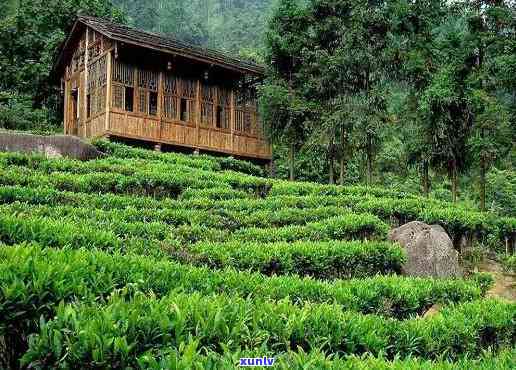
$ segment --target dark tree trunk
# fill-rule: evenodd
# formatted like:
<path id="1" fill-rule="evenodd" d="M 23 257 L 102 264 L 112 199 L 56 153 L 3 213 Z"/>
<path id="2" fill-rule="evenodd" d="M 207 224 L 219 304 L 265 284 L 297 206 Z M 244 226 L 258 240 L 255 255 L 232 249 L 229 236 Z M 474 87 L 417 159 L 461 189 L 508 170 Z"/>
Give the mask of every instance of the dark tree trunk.
<path id="1" fill-rule="evenodd" d="M 458 178 L 456 162 L 454 160 L 452 163 L 451 173 L 452 189 L 452 199 L 454 203 L 456 203 L 458 199 Z"/>
<path id="2" fill-rule="evenodd" d="M 346 131 L 344 127 L 341 127 L 341 146 L 340 167 L 340 172 L 339 181 L 340 185 L 344 185 L 346 174 L 346 169 L 347 163 L 346 152 L 347 138 Z"/>
<path id="3" fill-rule="evenodd" d="M 276 176 L 276 172 L 275 163 L 273 159 L 272 158 L 268 165 L 268 171 L 269 177 L 274 178 Z"/>
<path id="4" fill-rule="evenodd" d="M 329 184 L 334 184 L 335 182 L 335 144 L 332 136 L 329 144 L 328 153 L 328 157 L 329 177 Z"/>
<path id="5" fill-rule="evenodd" d="M 427 160 L 423 160 L 422 167 L 422 176 L 423 192 L 425 197 L 429 196 L 430 185 L 429 174 L 429 167 L 428 162 Z"/>
<path id="6" fill-rule="evenodd" d="M 289 179 L 290 181 L 294 181 L 295 179 L 294 166 L 295 148 L 293 143 L 291 143 L 289 149 Z"/>
<path id="7" fill-rule="evenodd" d="M 333 184 L 335 183 L 334 174 L 334 159 L 333 157 L 329 159 L 329 184 Z"/>
<path id="8" fill-rule="evenodd" d="M 339 184 L 344 186 L 346 174 L 346 162 L 343 154 L 341 158 L 340 159 L 340 167 Z"/>
<path id="9" fill-rule="evenodd" d="M 368 185 L 372 185 L 373 179 L 373 158 L 371 137 L 368 134 L 366 155 L 367 165 L 367 183 Z"/>
<path id="10" fill-rule="evenodd" d="M 483 211 L 487 210 L 486 209 L 486 162 L 483 156 L 482 156 L 480 160 L 480 209 Z"/>

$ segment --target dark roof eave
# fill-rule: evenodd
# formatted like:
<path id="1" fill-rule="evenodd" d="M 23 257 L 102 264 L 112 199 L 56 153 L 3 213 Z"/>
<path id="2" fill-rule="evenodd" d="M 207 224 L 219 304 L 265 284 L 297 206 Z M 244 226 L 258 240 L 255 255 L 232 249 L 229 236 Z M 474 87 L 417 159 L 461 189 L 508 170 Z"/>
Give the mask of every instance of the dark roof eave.
<path id="1" fill-rule="evenodd" d="M 64 54 L 70 42 L 74 35 L 79 24 L 84 24 L 82 21 L 81 23 L 79 18 L 74 23 L 71 29 L 68 34 L 67 38 L 61 43 L 56 54 L 57 56 L 51 70 L 50 75 L 52 81 L 57 81 L 60 76 L 58 76 L 62 65 L 62 61 L 64 57 Z"/>
<path id="2" fill-rule="evenodd" d="M 167 47 L 161 47 L 153 45 L 140 43 L 129 38 L 125 38 L 118 36 L 112 35 L 108 35 L 104 32 L 95 29 L 99 32 L 104 34 L 109 38 L 116 41 L 141 47 L 151 49 L 162 52 L 175 55 L 180 55 L 186 58 L 193 59 L 198 61 L 216 65 L 239 72 L 243 72 L 253 74 L 257 76 L 263 76 L 265 73 L 265 67 L 257 68 L 246 68 L 237 66 L 233 64 L 217 60 L 206 56 L 198 55 L 194 55 L 191 53 L 187 53 L 183 52 L 179 49 L 175 49 Z M 90 27 L 95 28 L 95 27 L 90 25 Z"/>
<path id="3" fill-rule="evenodd" d="M 263 77 L 265 73 L 265 68 L 260 65 L 235 59 L 233 60 L 225 60 L 223 54 L 214 50 L 204 49 L 195 50 L 196 46 L 186 44 L 183 50 L 180 45 L 176 48 L 169 46 L 160 46 L 148 42 L 136 40 L 113 33 L 108 29 L 102 28 L 107 25 L 112 25 L 121 27 L 120 34 L 124 31 L 122 25 L 118 25 L 98 18 L 82 16 L 79 16 L 74 23 L 65 41 L 61 46 L 58 56 L 52 70 L 52 74 L 55 75 L 61 70 L 66 51 L 79 25 L 83 25 L 93 29 L 110 39 L 120 42 L 175 55 L 180 55 L 187 58 L 210 64 L 217 65 L 223 68 L 243 73 L 254 75 L 258 77 Z M 135 29 L 130 29 L 143 35 L 150 35 L 169 41 L 166 37 Z M 205 55 L 204 53 L 218 54 L 220 55 Z"/>

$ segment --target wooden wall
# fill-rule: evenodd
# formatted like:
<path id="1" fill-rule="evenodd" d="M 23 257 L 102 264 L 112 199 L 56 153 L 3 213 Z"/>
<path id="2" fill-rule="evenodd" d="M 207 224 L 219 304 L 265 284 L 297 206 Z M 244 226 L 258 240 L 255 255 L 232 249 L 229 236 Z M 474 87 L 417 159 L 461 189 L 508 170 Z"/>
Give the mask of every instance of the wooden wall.
<path id="1" fill-rule="evenodd" d="M 64 93 L 64 133 L 88 138 L 105 135 L 106 107 L 108 100 L 107 91 L 108 87 L 107 68 L 108 53 L 113 49 L 111 41 L 93 30 L 89 29 L 81 33 L 74 43 L 74 50 L 63 77 Z"/>

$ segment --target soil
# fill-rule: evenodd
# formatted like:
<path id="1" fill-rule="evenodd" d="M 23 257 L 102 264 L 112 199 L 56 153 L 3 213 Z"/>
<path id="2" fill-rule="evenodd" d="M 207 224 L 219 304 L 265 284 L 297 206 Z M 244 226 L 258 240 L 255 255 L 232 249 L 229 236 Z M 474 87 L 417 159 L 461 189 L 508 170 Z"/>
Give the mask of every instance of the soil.
<path id="1" fill-rule="evenodd" d="M 489 258 L 485 258 L 478 267 L 478 272 L 487 272 L 491 274 L 495 280 L 493 287 L 487 292 L 487 297 L 494 297 L 503 299 L 510 302 L 516 302 L 516 274 L 505 272 L 499 262 Z"/>
<path id="2" fill-rule="evenodd" d="M 491 289 L 486 294 L 487 297 L 498 298 L 509 302 L 516 303 L 516 274 L 504 271 L 501 264 L 493 259 L 487 257 L 475 268 L 475 272 L 483 272 L 490 273 L 494 279 L 494 283 Z M 435 304 L 424 313 L 422 317 L 423 319 L 437 315 L 442 307 L 441 305 Z"/>

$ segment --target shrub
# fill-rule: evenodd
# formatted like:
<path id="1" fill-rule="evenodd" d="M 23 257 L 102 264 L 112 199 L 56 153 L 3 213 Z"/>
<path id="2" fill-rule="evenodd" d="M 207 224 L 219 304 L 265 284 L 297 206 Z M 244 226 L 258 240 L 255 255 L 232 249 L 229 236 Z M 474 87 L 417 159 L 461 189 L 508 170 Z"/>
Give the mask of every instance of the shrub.
<path id="1" fill-rule="evenodd" d="M 231 266 L 241 270 L 249 270 L 258 271 L 267 275 L 276 274 L 295 274 L 311 276 L 316 278 L 329 279 L 373 276 L 377 274 L 383 274 L 400 273 L 401 267 L 405 260 L 405 256 L 401 248 L 393 244 L 382 242 L 355 242 L 308 242 L 263 244 L 254 242 L 248 243 L 235 242 L 219 244 L 211 243 L 200 243 L 179 250 L 177 254 L 179 258 L 187 262 L 198 264 L 205 264 L 211 267 L 219 268 L 227 266 Z"/>
<path id="2" fill-rule="evenodd" d="M 176 294 L 159 300 L 139 293 L 129 301 L 123 296 L 113 295 L 107 305 L 59 305 L 55 319 L 41 325 L 39 334 L 31 340 L 29 349 L 21 361 L 24 365 L 38 364 L 44 367 L 66 367 L 79 362 L 84 367 L 120 367 L 135 366 L 135 358 L 149 351 L 164 348 L 175 348 L 195 337 L 201 349 L 218 352 L 257 348 L 282 352 L 302 349 L 306 351 L 320 349 L 326 353 L 363 354 L 379 355 L 387 349 L 388 358 L 414 356 L 426 359 L 440 358 L 453 359 L 463 355 L 478 356 L 481 349 L 507 347 L 513 345 L 515 309 L 513 305 L 492 300 L 468 303 L 442 310 L 441 314 L 424 320 L 417 319 L 399 322 L 374 316 L 341 311 L 337 306 L 307 304 L 300 308 L 282 300 L 276 303 L 224 296 L 208 296 Z"/>
<path id="3" fill-rule="evenodd" d="M 234 240 L 262 242 L 270 242 L 285 241 L 289 242 L 301 240 L 322 241 L 333 240 L 375 238 L 381 239 L 386 237 L 389 227 L 375 216 L 368 214 L 350 214 L 331 218 L 318 222 L 314 222 L 301 226 L 288 226 L 277 228 L 260 229 L 256 228 L 249 228 L 236 231 L 233 235 Z"/>
<path id="4" fill-rule="evenodd" d="M 32 98 L 27 95 L 23 95 L 13 92 L 0 91 L 0 129 L 21 130 L 25 131 L 30 130 L 36 133 L 50 131 L 55 132 L 60 126 L 51 124 L 49 121 L 49 113 L 47 109 L 34 109 Z"/>
<path id="5" fill-rule="evenodd" d="M 139 291 L 162 297 L 173 292 L 212 294 L 223 291 L 233 295 L 261 298 L 290 299 L 293 303 L 302 304 L 306 302 L 332 302 L 344 309 L 366 313 L 372 313 L 403 319 L 423 312 L 435 303 L 464 302 L 479 298 L 480 291 L 475 280 L 439 280 L 391 276 L 335 281 L 331 284 L 309 279 L 302 279 L 294 276 L 266 277 L 261 274 L 235 271 L 231 269 L 215 271 L 137 256 L 110 255 L 99 251 L 42 249 L 35 245 L 34 246 L 0 247 L 0 279 L 3 293 L 0 297 L 0 334 L 9 348 L 0 349 L 0 358 L 18 359 L 25 352 L 29 335 L 37 331 L 41 318 L 45 321 L 53 317 L 60 302 L 74 302 L 103 301 L 113 292 L 121 289 L 129 295 Z"/>
<path id="6" fill-rule="evenodd" d="M 199 351 L 198 343 L 193 340 L 178 349 L 170 349 L 162 351 L 157 355 L 151 352 L 146 353 L 138 357 L 137 362 L 141 368 L 158 370 L 165 369 L 226 369 L 237 367 L 240 363 L 240 358 L 262 358 L 266 355 L 269 359 L 274 358 L 274 367 L 284 370 L 305 370 L 308 366 L 313 369 L 336 370 L 389 370 L 457 370 L 461 369 L 482 370 L 500 370 L 513 368 L 516 355 L 516 350 L 504 350 L 499 353 L 488 351 L 479 359 L 460 359 L 456 362 L 446 361 L 431 361 L 414 358 L 404 359 L 397 359 L 390 361 L 383 356 L 375 357 L 368 355 L 357 356 L 353 355 L 349 356 L 327 355 L 320 351 L 305 352 L 301 351 L 296 352 L 292 351 L 279 355 L 275 352 L 237 351 L 220 355 L 214 352 L 207 353 Z"/>
<path id="7" fill-rule="evenodd" d="M 512 273 L 516 273 L 516 255 L 511 255 L 513 256 L 503 256 L 501 259 L 502 265 L 505 271 Z"/>

